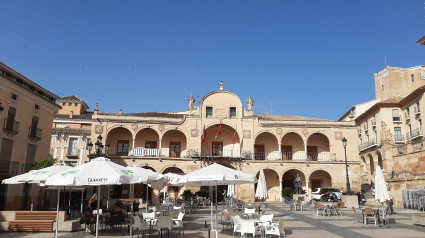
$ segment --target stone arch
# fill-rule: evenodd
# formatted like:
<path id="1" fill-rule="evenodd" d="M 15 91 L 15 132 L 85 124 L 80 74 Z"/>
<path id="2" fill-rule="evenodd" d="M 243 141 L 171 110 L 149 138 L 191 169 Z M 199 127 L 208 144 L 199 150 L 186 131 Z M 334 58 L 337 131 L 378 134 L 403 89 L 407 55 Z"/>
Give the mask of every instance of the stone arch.
<path id="1" fill-rule="evenodd" d="M 135 147 L 154 148 L 160 148 L 159 141 L 159 135 L 158 131 L 150 127 L 146 127 L 137 131 L 135 135 Z"/>
<path id="2" fill-rule="evenodd" d="M 254 143 L 254 155 L 256 160 L 280 160 L 281 156 L 279 152 L 278 141 L 278 137 L 273 133 L 268 131 L 264 131 L 259 133 L 255 136 Z"/>
<path id="3" fill-rule="evenodd" d="M 309 176 L 309 190 L 313 191 L 316 188 L 328 187 L 332 187 L 332 181 L 333 181 L 331 173 L 322 169 L 319 169 L 312 171 Z M 311 192 L 308 193 L 311 194 Z"/>
<path id="4" fill-rule="evenodd" d="M 296 168 L 289 168 L 283 172 L 281 182 L 282 180 L 282 189 L 286 189 L 284 188 L 287 187 L 294 188 L 293 182 L 296 177 L 297 173 L 300 177 L 302 182 L 303 189 L 307 188 L 306 187 L 306 178 L 307 178 L 304 172 Z"/>
<path id="5" fill-rule="evenodd" d="M 381 168 L 382 169 L 384 170 L 385 169 L 384 166 L 381 152 L 380 151 L 376 151 L 377 158 L 377 162 L 378 164 Z"/>
<path id="6" fill-rule="evenodd" d="M 268 194 L 268 199 L 265 200 L 268 201 L 276 201 L 280 200 L 281 195 L 280 194 L 280 178 L 278 172 L 277 172 L 273 169 L 263 169 L 266 181 L 266 183 Z M 260 174 L 261 169 L 255 175 L 258 180 Z M 255 184 L 254 187 L 254 192 L 255 192 L 257 188 L 257 184 Z"/>
<path id="7" fill-rule="evenodd" d="M 144 125 L 140 127 L 135 130 L 134 132 L 135 138 L 139 132 L 145 129 L 150 129 L 154 131 L 159 135 L 161 134 L 159 130 L 156 128 L 150 125 Z"/>
<path id="8" fill-rule="evenodd" d="M 362 154 L 361 158 L 360 169 L 362 173 L 367 173 L 368 169 L 367 171 L 367 166 L 366 159 Z"/>
<path id="9" fill-rule="evenodd" d="M 118 156 L 127 156 L 130 151 L 132 147 L 133 136 L 132 131 L 125 127 L 118 126 L 108 131 L 108 133 L 106 137 L 106 141 L 110 144 L 109 154 L 107 155 Z"/>
<path id="10" fill-rule="evenodd" d="M 130 125 L 124 124 L 116 124 L 110 127 L 106 130 L 107 135 L 113 130 L 117 128 L 122 128 L 127 129 L 131 134 L 133 139 L 134 137 L 134 131 L 131 127 Z"/>
<path id="11" fill-rule="evenodd" d="M 330 149 L 330 145 L 328 137 L 324 134 L 320 132 L 315 132 L 310 134 L 307 138 L 307 155 L 309 160 L 316 161 L 321 160 L 326 157 L 326 158 L 330 158 Z"/>
<path id="12" fill-rule="evenodd" d="M 235 157 L 240 157 L 240 139 L 238 131 L 236 131 L 235 141 L 232 143 L 233 138 L 235 130 L 235 128 L 230 125 L 226 123 L 221 123 L 221 127 L 220 129 L 221 133 L 216 139 L 216 135 L 220 126 L 220 123 L 212 123 L 205 127 L 206 136 L 205 137 L 205 142 L 201 144 L 201 155 L 212 156 Z"/>
<path id="13" fill-rule="evenodd" d="M 370 174 L 372 177 L 375 173 L 375 168 L 374 159 L 372 155 L 373 154 L 368 154 L 369 162 L 369 166 Z"/>
<path id="14" fill-rule="evenodd" d="M 161 138 L 161 153 L 163 156 L 180 158 L 186 155 L 187 149 L 187 139 L 186 135 L 182 131 L 175 129 L 170 129 L 163 133 L 162 137 Z"/>
<path id="15" fill-rule="evenodd" d="M 179 166 L 175 165 L 171 165 L 169 166 L 168 166 L 162 169 L 162 170 L 161 174 L 165 174 L 170 172 L 171 173 L 180 174 L 184 174 L 184 170 Z"/>
<path id="16" fill-rule="evenodd" d="M 285 133 L 281 139 L 281 145 L 282 159 L 285 160 L 305 160 L 304 140 L 302 136 L 296 132 L 292 131 Z"/>

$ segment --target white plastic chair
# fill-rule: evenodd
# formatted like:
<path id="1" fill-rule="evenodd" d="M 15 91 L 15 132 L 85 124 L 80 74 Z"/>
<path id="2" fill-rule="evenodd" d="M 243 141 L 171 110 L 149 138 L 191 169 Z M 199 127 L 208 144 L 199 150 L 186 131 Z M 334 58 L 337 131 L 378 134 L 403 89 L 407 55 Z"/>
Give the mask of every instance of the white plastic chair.
<path id="1" fill-rule="evenodd" d="M 179 231 L 179 236 L 180 234 L 180 230 L 182 230 L 184 236 L 184 234 L 183 221 L 182 221 L 185 214 L 185 213 L 180 212 L 177 218 L 178 219 L 171 219 L 171 229 L 178 229 Z"/>
<path id="2" fill-rule="evenodd" d="M 261 223 L 262 221 L 263 226 L 271 225 L 273 218 L 273 214 L 268 214 L 270 215 L 262 215 L 260 218 Z"/>
<path id="3" fill-rule="evenodd" d="M 133 216 L 133 228 L 138 231 L 138 238 L 141 230 L 143 233 L 143 237 L 146 233 L 146 231 L 150 231 L 150 226 L 146 222 L 142 222 L 139 216 Z"/>
<path id="4" fill-rule="evenodd" d="M 238 215 L 236 216 L 231 216 L 231 218 L 233 222 L 233 238 L 235 235 L 235 233 L 237 233 L 241 234 L 241 219 Z"/>
<path id="5" fill-rule="evenodd" d="M 258 226 L 257 228 L 255 225 L 255 223 L 253 219 L 242 219 L 240 220 L 241 228 L 241 233 L 242 237 L 246 237 L 247 234 L 252 234 L 252 237 L 254 237 L 257 235 L 261 235 L 261 231 Z"/>
<path id="6" fill-rule="evenodd" d="M 271 226 L 267 226 L 265 230 L 265 234 L 267 238 L 267 235 L 273 236 L 277 235 L 276 236 L 282 237 L 281 236 L 282 233 L 284 236 L 284 238 L 287 236 L 285 236 L 284 225 L 284 219 L 282 216 L 279 220 L 278 224 L 272 224 Z"/>
<path id="7" fill-rule="evenodd" d="M 254 208 L 245 208 L 244 213 L 244 215 L 248 216 L 248 218 L 249 218 L 255 215 L 256 211 L 256 209 Z"/>

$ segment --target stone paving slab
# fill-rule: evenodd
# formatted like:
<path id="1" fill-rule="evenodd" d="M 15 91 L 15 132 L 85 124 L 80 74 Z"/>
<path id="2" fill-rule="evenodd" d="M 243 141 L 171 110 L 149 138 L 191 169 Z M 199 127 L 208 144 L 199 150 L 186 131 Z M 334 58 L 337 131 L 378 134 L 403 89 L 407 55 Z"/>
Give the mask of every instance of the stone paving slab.
<path id="1" fill-rule="evenodd" d="M 396 237 L 425 237 L 425 227 L 412 224 L 412 216 L 419 211 L 413 211 L 409 214 L 409 210 L 399 210 L 393 215 L 389 217 L 391 224 L 387 226 L 375 226 L 372 224 L 365 225 L 358 223 L 352 209 L 342 209 L 343 217 L 324 217 L 314 215 L 314 209 L 309 207 L 307 211 L 291 211 L 286 205 L 277 203 L 270 203 L 265 214 L 274 214 L 273 222 L 278 222 L 279 217 L 284 217 L 285 221 L 285 232 L 288 238 L 297 238 L 312 237 L 316 238 L 351 237 L 381 237 L 385 238 Z M 188 214 L 184 216 L 185 235 L 179 235 L 176 231 L 172 233 L 172 237 L 208 238 L 208 231 L 204 231 L 206 221 L 209 228 L 211 217 L 208 207 L 200 209 L 200 214 Z M 0 237 L 13 238 L 21 237 L 30 238 L 36 238 L 53 237 L 53 232 L 0 232 Z M 88 233 L 82 231 L 78 232 L 60 232 L 59 237 L 64 238 L 95 237 L 94 232 Z M 124 230 L 112 232 L 108 230 L 99 231 L 100 237 L 120 237 L 125 236 L 127 230 L 123 229 Z M 232 229 L 222 230 L 222 225 L 220 224 L 221 216 L 221 211 L 217 216 L 218 218 L 219 238 L 228 238 L 232 237 Z M 218 207 L 219 212 L 224 207 Z M 213 233 L 210 237 L 215 237 Z"/>

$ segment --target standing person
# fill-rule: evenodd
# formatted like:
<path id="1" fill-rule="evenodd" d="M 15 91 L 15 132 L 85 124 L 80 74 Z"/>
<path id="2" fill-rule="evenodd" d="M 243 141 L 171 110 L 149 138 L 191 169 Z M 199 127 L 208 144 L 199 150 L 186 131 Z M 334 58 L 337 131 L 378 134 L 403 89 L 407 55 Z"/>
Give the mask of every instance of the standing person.
<path id="1" fill-rule="evenodd" d="M 388 214 L 391 215 L 393 214 L 393 202 L 394 204 L 393 198 L 393 194 L 390 190 L 390 188 L 388 188 L 388 192 L 390 200 L 388 202 Z"/>
<path id="2" fill-rule="evenodd" d="M 92 197 L 90 198 L 87 209 L 87 216 L 88 220 L 86 224 L 86 230 L 90 230 L 91 231 L 93 230 L 92 226 L 94 223 L 96 217 L 95 216 L 93 213 L 94 209 L 92 208 L 93 202 L 94 204 L 97 198 L 97 193 L 94 193 Z"/>
<path id="3" fill-rule="evenodd" d="M 225 202 L 227 198 L 227 192 L 224 188 L 222 195 L 223 195 L 223 201 Z"/>

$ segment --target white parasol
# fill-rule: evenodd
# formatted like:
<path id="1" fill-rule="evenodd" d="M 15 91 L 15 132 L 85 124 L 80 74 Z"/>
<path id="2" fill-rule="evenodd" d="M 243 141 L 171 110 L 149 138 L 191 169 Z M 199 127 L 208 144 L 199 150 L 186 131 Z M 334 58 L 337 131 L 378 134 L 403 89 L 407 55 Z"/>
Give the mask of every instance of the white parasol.
<path id="1" fill-rule="evenodd" d="M 255 194 L 255 198 L 262 199 L 266 199 L 268 198 L 268 194 L 264 172 L 263 170 L 260 170 L 260 174 L 259 177 Z"/>
<path id="2" fill-rule="evenodd" d="M 187 174 L 181 177 L 178 181 L 178 183 L 187 186 L 215 186 L 216 208 L 215 220 L 215 224 L 217 224 L 217 189 L 217 185 L 242 184 L 251 183 L 256 183 L 257 179 L 253 176 L 249 174 L 236 170 L 235 170 L 216 163 Z M 217 231 L 217 225 L 216 225 L 214 230 L 213 222 L 212 209 L 212 202 L 211 204 L 211 227 L 216 233 L 216 237 L 218 236 Z"/>
<path id="3" fill-rule="evenodd" d="M 382 207 L 383 208 L 384 208 L 383 203 L 390 200 L 389 194 L 387 188 L 386 182 L 380 166 L 378 166 L 376 167 L 375 176 L 375 199 L 376 201 L 381 203 Z M 385 213 L 383 210 L 383 214 L 384 226 L 385 224 Z"/>

